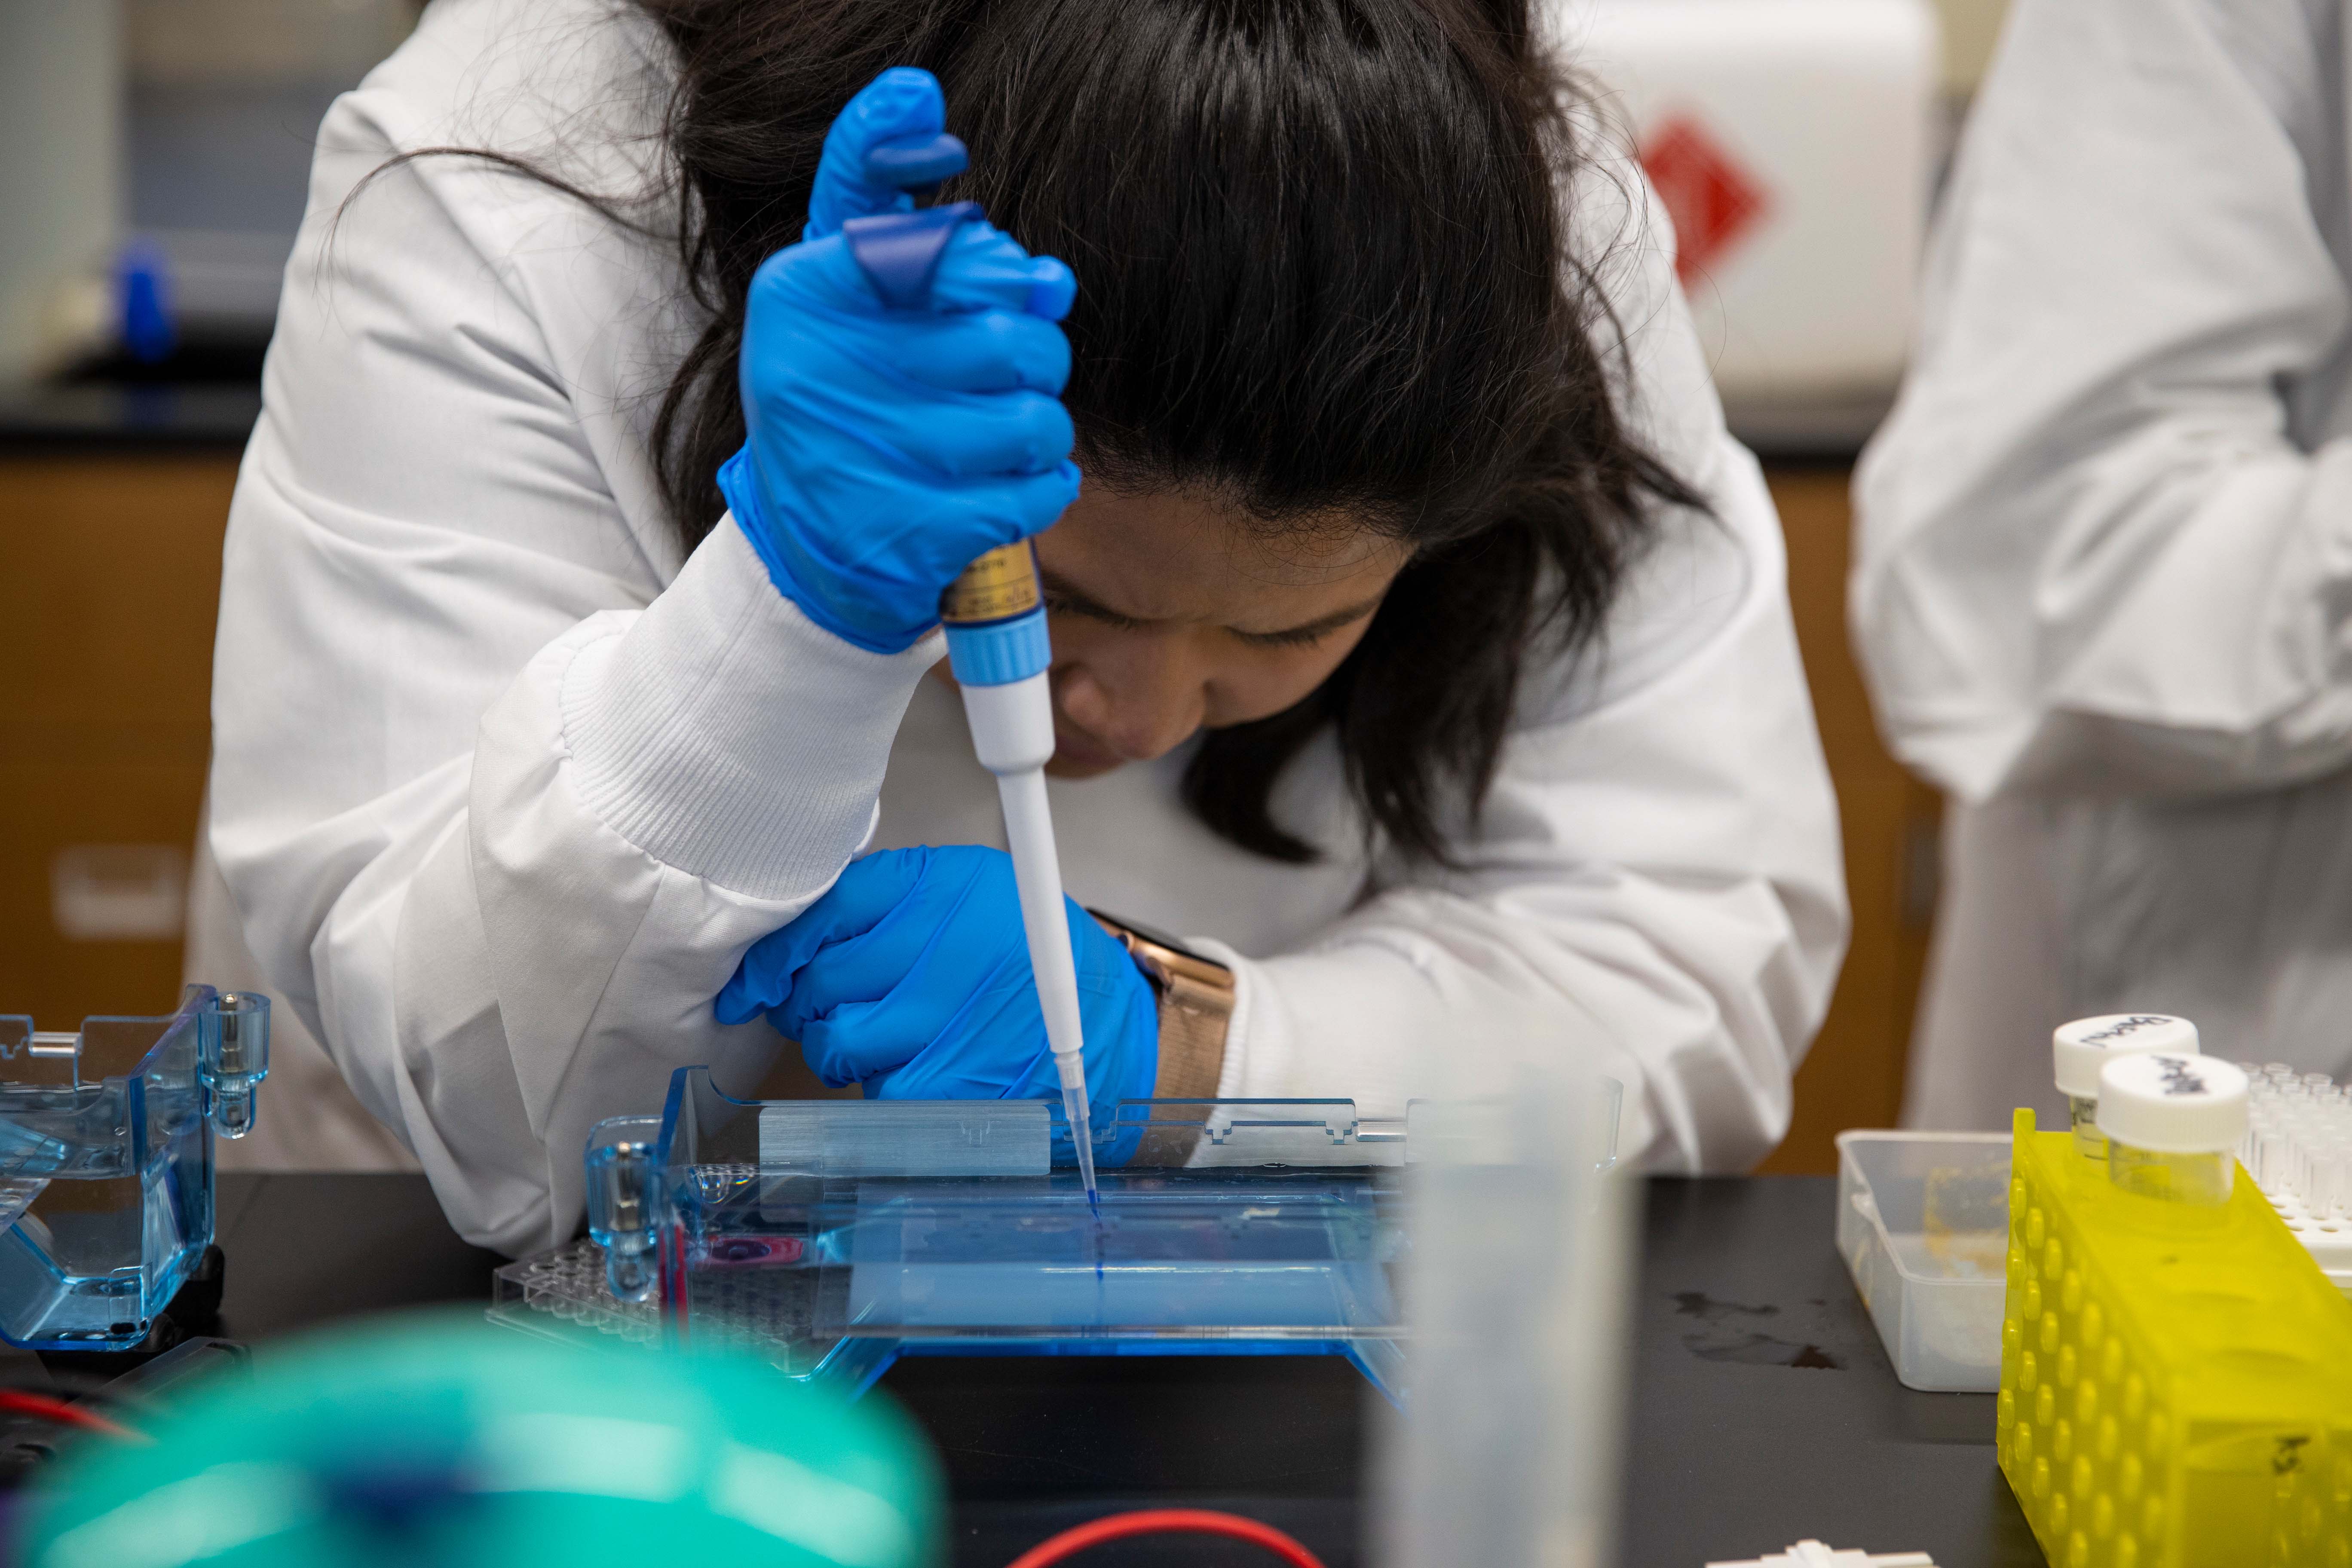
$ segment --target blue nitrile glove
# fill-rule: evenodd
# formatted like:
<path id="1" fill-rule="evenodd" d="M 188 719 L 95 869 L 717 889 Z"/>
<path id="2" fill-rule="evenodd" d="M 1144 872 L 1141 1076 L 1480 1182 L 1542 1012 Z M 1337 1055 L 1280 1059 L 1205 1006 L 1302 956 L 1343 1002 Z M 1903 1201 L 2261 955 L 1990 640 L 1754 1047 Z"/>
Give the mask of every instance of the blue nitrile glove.
<path id="1" fill-rule="evenodd" d="M 932 74 L 918 68 L 896 67 L 886 69 L 852 98 L 828 129 L 813 189 L 803 239 L 819 239 L 838 232 L 843 224 L 854 218 L 912 211 L 916 202 L 909 192 L 869 181 L 866 158 L 877 144 L 939 135 L 944 129 L 944 102 L 941 89 Z"/>
<path id="2" fill-rule="evenodd" d="M 1060 1099 L 1060 1085 L 1045 1034 L 1009 856 L 992 847 L 953 846 L 883 851 L 848 863 L 835 886 L 788 925 L 753 944 L 714 1004 L 719 1022 L 737 1025 L 763 1014 L 780 1033 L 799 1042 L 808 1067 L 831 1087 L 860 1082 L 869 1099 Z M 1067 910 L 1079 989 L 1088 1093 L 1097 1127 L 1108 1122 L 1118 1100 L 1150 1098 L 1157 1075 L 1157 995 L 1123 947 L 1072 901 Z M 1133 1137 L 1106 1157 L 1113 1164 L 1132 1154 Z"/>
<path id="3" fill-rule="evenodd" d="M 928 310 L 887 310 L 837 229 L 845 219 L 910 206 L 904 193 L 866 182 L 863 157 L 875 142 L 940 130 L 944 107 L 929 74 L 903 68 L 887 71 L 849 103 L 827 135 L 803 240 L 768 258 L 751 281 L 739 370 L 748 442 L 719 472 L 719 489 L 778 588 L 821 626 L 872 652 L 903 651 L 937 623 L 940 594 L 981 553 L 1046 529 L 1078 494 L 1072 422 L 1057 399 L 1069 374 L 1069 347 L 1057 324 L 1076 295 L 1071 271 L 1053 258 L 1033 258 L 1007 236 L 979 220 L 958 227 L 937 265 Z"/>

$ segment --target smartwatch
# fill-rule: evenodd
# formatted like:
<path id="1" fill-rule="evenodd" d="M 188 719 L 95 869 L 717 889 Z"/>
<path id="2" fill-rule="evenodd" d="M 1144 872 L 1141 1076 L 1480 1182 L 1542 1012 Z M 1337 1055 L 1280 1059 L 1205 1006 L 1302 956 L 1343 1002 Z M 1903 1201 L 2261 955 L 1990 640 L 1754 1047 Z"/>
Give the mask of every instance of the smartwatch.
<path id="1" fill-rule="evenodd" d="M 1087 912 L 1128 951 L 1154 988 L 1158 997 L 1159 1052 L 1155 1099 L 1212 1099 L 1216 1096 L 1237 992 L 1234 973 L 1225 964 L 1185 948 L 1180 941 L 1139 922 L 1091 909 Z"/>

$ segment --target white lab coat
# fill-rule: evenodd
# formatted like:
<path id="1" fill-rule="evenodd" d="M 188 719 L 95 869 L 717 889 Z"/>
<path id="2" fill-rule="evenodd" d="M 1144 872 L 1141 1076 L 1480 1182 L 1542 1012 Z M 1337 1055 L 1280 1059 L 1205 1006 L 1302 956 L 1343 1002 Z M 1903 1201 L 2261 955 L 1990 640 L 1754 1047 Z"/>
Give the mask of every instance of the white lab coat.
<path id="1" fill-rule="evenodd" d="M 1001 840 L 991 782 L 973 762 L 954 693 L 926 675 L 941 644 L 879 657 L 833 639 L 775 593 L 731 521 L 683 556 L 654 489 L 645 444 L 654 403 L 691 324 L 670 250 L 525 177 L 457 157 L 411 163 L 342 202 L 393 150 L 458 142 L 540 156 L 609 192 L 644 177 L 661 89 L 659 39 L 590 1 L 443 0 L 407 45 L 330 113 L 231 521 L 216 668 L 211 842 L 254 955 L 367 1107 L 413 1149 L 461 1232 L 509 1250 L 561 1240 L 577 1222 L 582 1136 L 600 1116 L 657 1109 L 673 1068 L 703 1062 L 747 1082 L 775 1048 L 765 1024 L 720 1028 L 709 1005 L 748 944 L 803 909 L 862 845 Z M 1281 784 L 1279 811 L 1329 851 L 1305 868 L 1256 858 L 1213 837 L 1176 798 L 1186 752 L 1052 791 L 1068 885 L 1078 899 L 1189 936 L 1234 963 L 1241 993 L 1219 1092 L 1230 1096 L 1352 1096 L 1371 1114 L 1453 1073 L 1495 1081 L 1513 1059 L 1571 1053 L 1627 1084 L 1626 1149 L 1658 1168 L 1738 1170 L 1773 1146 L 1788 1122 L 1790 1072 L 1823 1011 L 1845 933 L 1834 812 L 1790 628 L 1776 520 L 1752 459 L 1727 437 L 1654 219 L 1612 270 L 1643 425 L 1666 459 L 1711 496 L 1720 520 L 1672 516 L 1618 610 L 1608 659 L 1538 674 L 1459 873 L 1399 872 L 1366 858 L 1331 745 L 1313 747 Z M 1633 227 L 1601 188 L 1585 204 L 1595 234 Z"/>
<path id="2" fill-rule="evenodd" d="M 1947 880 L 1906 1115 L 1917 1125 L 2002 1126 L 2019 1103 L 2053 1109 L 2049 1030 L 2070 1016 L 2147 1008 L 2195 1018 L 2209 1052 L 2341 1072 L 2352 1052 L 2352 447 L 2346 27 L 2342 4 L 2294 0 L 2020 0 L 1969 121 L 1932 247 L 1919 350 L 1901 400 L 1860 467 L 1853 624 L 1885 731 L 1901 757 L 1951 792 Z"/>

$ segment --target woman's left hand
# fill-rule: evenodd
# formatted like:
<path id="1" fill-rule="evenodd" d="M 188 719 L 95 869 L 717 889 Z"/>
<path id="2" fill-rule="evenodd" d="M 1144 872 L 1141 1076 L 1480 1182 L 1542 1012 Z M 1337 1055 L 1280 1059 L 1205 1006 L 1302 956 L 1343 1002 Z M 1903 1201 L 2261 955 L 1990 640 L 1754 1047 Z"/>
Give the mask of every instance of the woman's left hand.
<path id="1" fill-rule="evenodd" d="M 1055 1099 L 1060 1090 L 1035 991 L 1010 857 L 992 847 L 954 846 L 883 851 L 849 862 L 833 887 L 791 923 L 753 944 L 714 1005 L 720 1022 L 738 1025 L 763 1013 L 780 1033 L 799 1042 L 808 1067 L 830 1087 L 861 1083 L 868 1099 Z M 1157 994 L 1125 949 L 1076 903 L 1066 900 L 1081 1002 L 1086 1076 L 1098 1126 L 1119 1100 L 1150 1097 L 1158 1068 Z"/>

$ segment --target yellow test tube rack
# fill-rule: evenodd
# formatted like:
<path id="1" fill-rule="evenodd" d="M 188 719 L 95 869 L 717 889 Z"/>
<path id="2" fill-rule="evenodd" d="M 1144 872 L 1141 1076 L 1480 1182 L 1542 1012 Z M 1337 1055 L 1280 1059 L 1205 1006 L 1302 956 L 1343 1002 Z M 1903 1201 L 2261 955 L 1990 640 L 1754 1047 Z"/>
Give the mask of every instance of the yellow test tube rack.
<path id="1" fill-rule="evenodd" d="M 2242 1170 L 2226 1204 L 2202 1209 L 2119 1190 L 2065 1131 L 2036 1133 L 2031 1110 L 2015 1112 L 1998 1429 L 1999 1462 L 2053 1568 L 2352 1568 L 2352 1304 L 2332 1285 Z"/>

